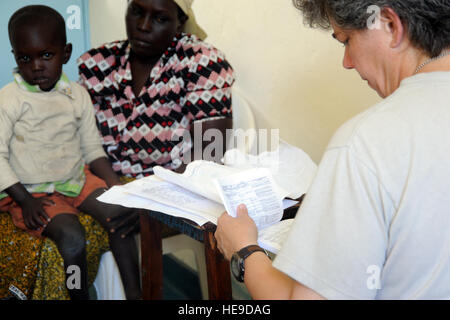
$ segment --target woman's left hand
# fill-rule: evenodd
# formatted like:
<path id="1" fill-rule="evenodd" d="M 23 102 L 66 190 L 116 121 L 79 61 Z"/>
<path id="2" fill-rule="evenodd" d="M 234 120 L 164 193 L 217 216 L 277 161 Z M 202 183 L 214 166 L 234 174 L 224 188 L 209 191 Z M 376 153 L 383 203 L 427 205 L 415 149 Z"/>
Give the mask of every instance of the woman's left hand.
<path id="1" fill-rule="evenodd" d="M 107 221 L 111 227 L 110 232 L 113 233 L 120 234 L 121 237 L 124 238 L 137 232 L 140 230 L 140 219 L 139 210 L 131 208 L 127 208 L 127 210 L 120 210 L 118 214 L 111 217 L 107 218 Z"/>
<path id="2" fill-rule="evenodd" d="M 257 244 L 258 234 L 257 228 L 252 218 L 248 215 L 248 211 L 245 205 L 240 205 L 237 210 L 237 217 L 235 218 L 225 212 L 218 220 L 217 229 L 215 233 L 215 237 L 218 243 L 218 248 L 227 260 L 231 260 L 232 254 L 249 245 Z"/>

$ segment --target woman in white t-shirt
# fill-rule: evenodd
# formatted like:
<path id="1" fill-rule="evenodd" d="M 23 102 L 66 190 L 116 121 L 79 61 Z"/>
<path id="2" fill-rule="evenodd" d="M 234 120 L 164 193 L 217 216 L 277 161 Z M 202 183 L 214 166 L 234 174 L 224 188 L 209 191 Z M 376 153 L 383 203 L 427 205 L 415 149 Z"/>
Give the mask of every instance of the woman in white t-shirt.
<path id="1" fill-rule="evenodd" d="M 307 25 L 333 30 L 333 37 L 345 46 L 343 65 L 345 69 L 354 69 L 385 100 L 345 123 L 337 132 L 331 141 L 320 164 L 317 175 L 298 213 L 290 233 L 274 263 L 257 246 L 257 230 L 245 207 L 239 207 L 237 219 L 225 214 L 219 219 L 216 235 L 218 246 L 226 258 L 232 260 L 233 272 L 238 279 L 243 279 L 252 297 L 260 299 L 450 299 L 450 230 L 449 207 L 450 171 L 447 166 L 450 160 L 450 24 L 450 5 L 449 1 L 409 0 L 388 1 L 384 0 L 294 0 L 295 6 L 302 11 Z"/>

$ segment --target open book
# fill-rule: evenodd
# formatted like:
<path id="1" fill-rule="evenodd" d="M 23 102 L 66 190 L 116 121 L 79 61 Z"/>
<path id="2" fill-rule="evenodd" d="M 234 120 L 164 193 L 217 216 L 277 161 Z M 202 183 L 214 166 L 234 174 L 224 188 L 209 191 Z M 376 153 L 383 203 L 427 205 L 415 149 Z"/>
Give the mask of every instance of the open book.
<path id="1" fill-rule="evenodd" d="M 260 232 L 260 245 L 270 251 L 276 253 L 290 224 L 284 222 L 280 223 L 284 209 L 296 204 L 297 202 L 286 198 L 296 199 L 305 193 L 315 173 L 316 165 L 310 160 L 303 165 L 303 169 L 295 171 L 297 175 L 286 174 L 293 166 L 273 166 L 273 160 L 270 167 L 247 162 L 242 160 L 246 155 L 239 155 L 240 161 L 230 162 L 230 153 L 225 154 L 225 162 L 231 165 L 221 165 L 207 161 L 195 161 L 189 164 L 182 175 L 161 167 L 155 167 L 153 176 L 137 180 L 122 186 L 115 186 L 99 197 L 99 201 L 125 206 L 151 210 L 190 220 L 201 226 L 208 222 L 217 224 L 217 220 L 225 210 L 230 214 L 235 216 L 237 205 L 245 203 Z M 295 188 L 291 188 L 292 181 L 299 181 Z M 300 166 L 297 153 L 295 166 Z"/>

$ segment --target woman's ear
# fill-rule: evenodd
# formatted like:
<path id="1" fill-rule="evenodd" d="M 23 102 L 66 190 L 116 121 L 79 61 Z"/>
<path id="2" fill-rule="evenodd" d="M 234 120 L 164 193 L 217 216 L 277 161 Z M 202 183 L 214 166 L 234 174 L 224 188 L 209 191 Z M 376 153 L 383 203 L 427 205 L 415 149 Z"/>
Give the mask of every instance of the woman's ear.
<path id="1" fill-rule="evenodd" d="M 67 43 L 65 47 L 64 48 L 64 61 L 63 63 L 65 64 L 70 60 L 72 52 L 72 45 L 71 43 Z"/>
<path id="2" fill-rule="evenodd" d="M 399 47 L 402 43 L 405 37 L 405 28 L 400 18 L 394 10 L 390 8 L 384 8 L 381 13 L 381 16 L 387 31 L 391 36 L 391 47 L 394 48 Z"/>

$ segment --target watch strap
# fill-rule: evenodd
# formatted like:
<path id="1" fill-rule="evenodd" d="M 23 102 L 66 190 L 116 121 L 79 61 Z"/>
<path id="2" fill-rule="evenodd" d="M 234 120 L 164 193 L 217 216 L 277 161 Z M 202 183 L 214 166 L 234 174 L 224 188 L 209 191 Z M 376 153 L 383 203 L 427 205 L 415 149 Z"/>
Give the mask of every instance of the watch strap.
<path id="1" fill-rule="evenodd" d="M 250 245 L 248 246 L 247 246 L 238 251 L 238 256 L 243 260 L 244 260 L 250 256 L 252 254 L 256 252 L 263 252 L 267 255 L 268 255 L 266 251 L 264 249 L 257 245 Z"/>
<path id="2" fill-rule="evenodd" d="M 234 277 L 235 277 L 237 281 L 242 282 L 244 281 L 245 267 L 244 262 L 245 264 L 245 259 L 249 257 L 252 254 L 256 252 L 263 252 L 270 258 L 268 254 L 264 249 L 257 245 L 249 245 L 234 253 L 232 257 L 232 264 L 234 263 L 236 264 L 234 268 L 235 269 L 232 269 Z"/>

